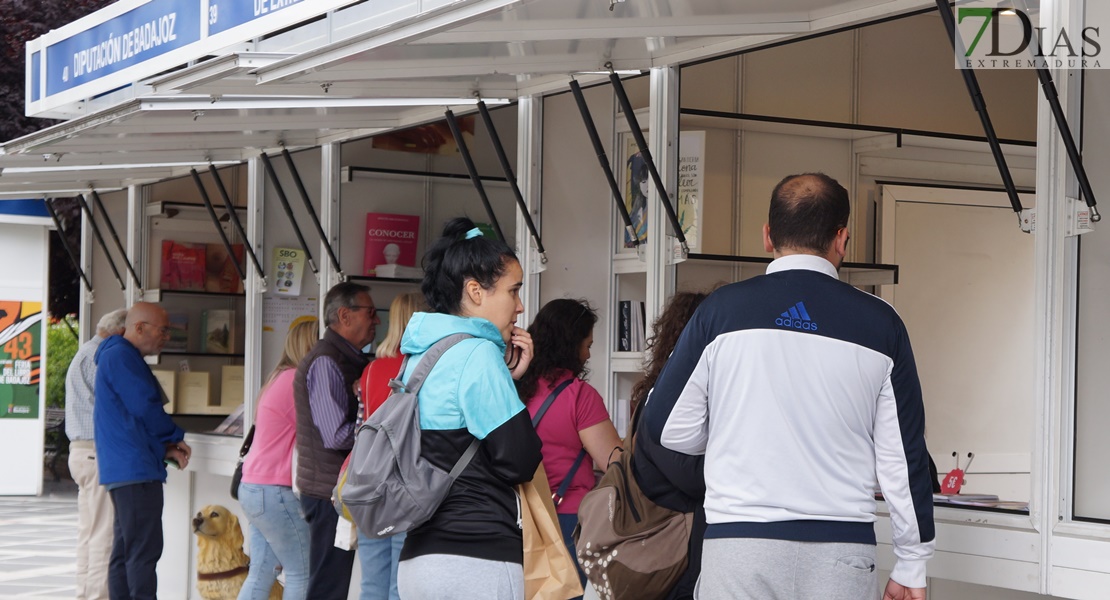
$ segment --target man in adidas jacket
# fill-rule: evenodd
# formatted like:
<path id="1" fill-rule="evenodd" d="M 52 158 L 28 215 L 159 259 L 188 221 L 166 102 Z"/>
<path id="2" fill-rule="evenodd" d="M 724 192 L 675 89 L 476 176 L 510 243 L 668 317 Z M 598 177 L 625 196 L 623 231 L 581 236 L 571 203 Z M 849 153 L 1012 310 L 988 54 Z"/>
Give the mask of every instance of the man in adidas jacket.
<path id="1" fill-rule="evenodd" d="M 773 191 L 768 223 L 763 228 L 764 246 L 775 255 L 766 275 L 720 288 L 701 305 L 682 335 L 645 406 L 642 425 L 652 441 L 677 452 L 704 456 L 707 525 L 697 597 L 702 600 L 751 598 L 856 600 L 876 597 L 874 489 L 880 486 L 890 510 L 896 562 L 883 596 L 885 600 L 925 599 L 926 561 L 933 554 L 934 532 L 929 461 L 923 434 L 925 422 L 919 381 L 906 329 L 893 307 L 838 280 L 837 270 L 847 251 L 849 206 L 847 190 L 822 173 L 786 177 Z"/>

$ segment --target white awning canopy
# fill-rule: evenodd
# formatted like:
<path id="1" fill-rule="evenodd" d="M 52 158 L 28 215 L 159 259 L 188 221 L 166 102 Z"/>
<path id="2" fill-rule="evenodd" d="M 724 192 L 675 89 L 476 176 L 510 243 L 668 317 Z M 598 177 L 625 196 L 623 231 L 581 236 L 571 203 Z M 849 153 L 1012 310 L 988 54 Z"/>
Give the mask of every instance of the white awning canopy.
<path id="1" fill-rule="evenodd" d="M 504 95 L 505 85 L 515 82 L 516 96 L 566 88 L 568 79 L 577 74 L 609 70 L 639 70 L 691 61 L 827 31 L 934 6 L 930 0 L 646 0 L 538 0 L 518 2 L 488 0 L 385 30 L 368 30 L 260 67 L 254 73 L 260 86 L 295 83 L 357 88 L 359 82 L 470 78 L 474 91 L 487 95 L 486 86 Z M 372 8 L 373 2 L 348 8 L 347 13 Z"/>
<path id="2" fill-rule="evenodd" d="M 309 147 L 439 119 L 447 107 L 464 107 L 480 98 L 491 104 L 513 100 L 521 96 L 565 89 L 573 76 L 584 84 L 604 79 L 608 70 L 635 71 L 701 59 L 932 7 L 932 0 L 466 0 L 429 2 L 426 11 L 412 2 L 398 0 L 392 3 L 362 2 L 330 12 L 326 17 L 265 36 L 216 56 L 147 79 L 85 105 L 96 112 L 5 143 L 0 149 L 0 198 L 33 195 L 72 195 L 74 189 L 123 187 L 187 173 L 190 167 L 241 160 L 283 147 Z"/>

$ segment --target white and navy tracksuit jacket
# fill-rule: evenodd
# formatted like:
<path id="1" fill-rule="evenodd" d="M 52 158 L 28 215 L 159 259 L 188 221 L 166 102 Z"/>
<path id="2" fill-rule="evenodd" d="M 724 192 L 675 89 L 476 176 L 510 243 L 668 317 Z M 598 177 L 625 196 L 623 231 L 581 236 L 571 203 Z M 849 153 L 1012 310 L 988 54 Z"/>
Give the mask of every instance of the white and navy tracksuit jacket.
<path id="1" fill-rule="evenodd" d="M 882 300 L 839 281 L 834 267 L 826 259 L 810 255 L 790 255 L 771 262 L 766 275 L 723 287 L 704 301 L 688 324 L 645 405 L 642 426 L 655 442 L 676 452 L 705 456 L 707 538 L 748 537 L 820 542 L 874 543 L 874 490 L 880 486 L 890 510 L 897 562 L 891 578 L 908 587 L 925 587 L 925 563 L 934 551 L 934 532 L 929 461 L 924 439 L 925 420 L 920 386 L 906 328 L 894 309 Z"/>

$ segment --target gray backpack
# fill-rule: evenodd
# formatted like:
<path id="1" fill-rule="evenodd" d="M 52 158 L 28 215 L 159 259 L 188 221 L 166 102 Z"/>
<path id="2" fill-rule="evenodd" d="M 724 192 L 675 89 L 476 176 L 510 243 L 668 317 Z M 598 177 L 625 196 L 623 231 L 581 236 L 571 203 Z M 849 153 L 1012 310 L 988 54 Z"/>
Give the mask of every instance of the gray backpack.
<path id="1" fill-rule="evenodd" d="M 407 383 L 401 383 L 409 358 L 405 356 L 398 376 L 389 382 L 393 392 L 359 429 L 347 464 L 341 473 L 333 498 L 336 508 L 370 538 L 379 539 L 409 531 L 430 519 L 445 498 L 454 481 L 470 462 L 478 448 L 479 440 L 474 439 L 448 474 L 422 457 L 417 394 L 425 379 L 443 353 L 471 335 L 459 333 L 443 338 L 425 352 Z"/>

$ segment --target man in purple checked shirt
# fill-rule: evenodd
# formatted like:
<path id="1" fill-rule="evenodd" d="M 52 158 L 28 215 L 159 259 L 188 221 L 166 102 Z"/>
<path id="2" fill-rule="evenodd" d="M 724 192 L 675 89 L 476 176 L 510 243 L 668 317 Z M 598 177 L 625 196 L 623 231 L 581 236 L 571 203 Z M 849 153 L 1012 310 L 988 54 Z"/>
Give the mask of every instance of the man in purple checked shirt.
<path id="1" fill-rule="evenodd" d="M 294 393 L 297 425 L 296 444 L 298 455 L 296 483 L 301 493 L 300 500 L 310 532 L 310 577 L 307 597 L 316 600 L 347 599 L 354 558 L 354 551 L 337 548 L 335 544 L 338 516 L 330 500 L 341 467 L 353 445 L 358 405 L 352 386 L 369 362 L 360 349 L 373 341 L 379 320 L 368 287 L 344 281 L 330 289 L 325 298 L 325 334 L 299 364 L 294 380 Z"/>

